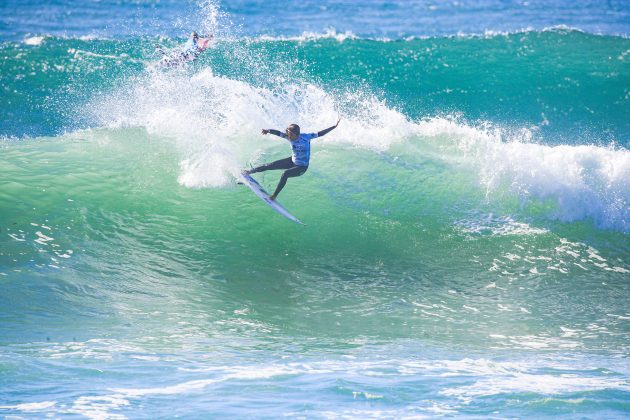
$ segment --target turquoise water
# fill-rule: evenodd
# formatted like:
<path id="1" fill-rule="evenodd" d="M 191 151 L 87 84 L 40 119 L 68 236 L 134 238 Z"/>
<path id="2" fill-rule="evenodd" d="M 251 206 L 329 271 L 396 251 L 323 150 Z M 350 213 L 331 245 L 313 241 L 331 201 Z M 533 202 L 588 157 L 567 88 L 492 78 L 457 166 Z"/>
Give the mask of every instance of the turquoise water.
<path id="1" fill-rule="evenodd" d="M 0 65 L 3 90 L 0 100 L 0 413 L 8 418 L 214 418 L 219 417 L 378 418 L 626 418 L 630 410 L 629 348 L 630 190 L 629 120 L 630 48 L 623 4 L 584 4 L 582 12 L 565 11 L 563 2 L 547 4 L 546 13 L 524 13 L 522 5 L 487 2 L 433 9 L 429 3 L 413 2 L 415 21 L 401 3 L 303 3 L 285 11 L 296 26 L 273 25 L 273 12 L 250 4 L 91 4 L 77 17 L 77 4 L 60 2 L 44 7 L 29 32 L 24 29 L 31 5 L 22 7 L 3 21 Z M 304 176 L 290 180 L 278 199 L 307 226 L 298 226 L 277 215 L 235 180 L 240 168 L 288 156 L 288 145 L 259 132 L 297 122 L 308 132 L 333 125 L 341 115 L 339 128 L 313 143 L 311 167 Z M 216 43 L 193 64 L 172 69 L 156 68 L 155 43 L 176 48 L 192 24 L 217 33 Z M 279 173 L 256 175 L 269 190 L 275 186 Z M 351 16 L 345 24 L 336 12 Z"/>

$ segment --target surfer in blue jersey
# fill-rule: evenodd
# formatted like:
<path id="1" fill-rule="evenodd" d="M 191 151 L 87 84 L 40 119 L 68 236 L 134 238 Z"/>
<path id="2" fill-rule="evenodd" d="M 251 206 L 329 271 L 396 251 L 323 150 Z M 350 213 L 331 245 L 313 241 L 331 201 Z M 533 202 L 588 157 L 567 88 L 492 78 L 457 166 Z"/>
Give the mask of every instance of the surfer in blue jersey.
<path id="1" fill-rule="evenodd" d="M 335 125 L 315 133 L 300 133 L 300 127 L 296 124 L 292 124 L 288 126 L 284 133 L 274 129 L 262 129 L 262 135 L 272 134 L 281 137 L 290 141 L 292 150 L 292 156 L 287 158 L 257 167 L 242 173 L 249 174 L 271 170 L 277 170 L 284 169 L 285 171 L 282 175 L 274 193 L 269 198 L 274 201 L 285 185 L 288 178 L 301 176 L 307 171 L 310 159 L 310 143 L 312 139 L 323 136 L 337 127 L 340 121 L 340 118 Z"/>

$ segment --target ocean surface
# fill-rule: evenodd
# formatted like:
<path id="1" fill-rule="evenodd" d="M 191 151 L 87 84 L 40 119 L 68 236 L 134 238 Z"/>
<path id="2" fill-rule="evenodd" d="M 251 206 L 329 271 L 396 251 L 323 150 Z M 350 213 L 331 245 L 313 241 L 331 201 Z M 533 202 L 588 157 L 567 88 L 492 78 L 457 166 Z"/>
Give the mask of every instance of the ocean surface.
<path id="1" fill-rule="evenodd" d="M 630 417 L 630 9 L 628 1 L 250 1 L 210 2 L 91 0 L 5 1 L 0 9 L 0 418 L 154 419 L 159 418 L 503 418 L 620 419 Z M 278 199 L 307 226 L 283 219 L 236 181 L 240 169 L 289 156 L 288 144 L 259 130 L 299 123 L 305 133 L 333 126 L 340 115 L 339 128 L 312 143 L 311 166 L 305 175 L 290 180 Z M 160 66 L 156 45 L 175 52 L 193 30 L 215 36 L 211 47 L 194 62 L 172 67 Z M 275 189 L 279 171 L 255 175 L 268 190 Z"/>

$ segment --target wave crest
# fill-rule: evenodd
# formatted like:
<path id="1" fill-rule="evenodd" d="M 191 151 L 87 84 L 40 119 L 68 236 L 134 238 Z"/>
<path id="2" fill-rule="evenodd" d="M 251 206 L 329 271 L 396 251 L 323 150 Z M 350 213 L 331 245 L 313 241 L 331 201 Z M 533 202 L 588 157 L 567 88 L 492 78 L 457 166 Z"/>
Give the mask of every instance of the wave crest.
<path id="1" fill-rule="evenodd" d="M 413 161 L 429 157 L 450 164 L 454 170 L 473 171 L 488 201 L 517 197 L 522 207 L 528 211 L 544 213 L 545 217 L 568 222 L 591 218 L 598 227 L 630 232 L 630 154 L 627 150 L 586 145 L 547 146 L 533 141 L 536 132 L 529 129 L 509 130 L 486 123 L 471 125 L 452 117 L 437 117 L 414 121 L 373 94 L 359 89 L 329 92 L 314 83 L 280 78 L 278 83 L 261 86 L 213 74 L 209 67 L 191 76 L 186 70 L 167 72 L 148 72 L 126 83 L 123 89 L 94 102 L 91 108 L 100 124 L 111 127 L 142 126 L 151 134 L 175 142 L 180 153 L 179 184 L 192 188 L 230 186 L 242 166 L 270 160 L 266 155 L 288 150 L 287 146 L 272 136 L 260 136 L 261 128 L 283 128 L 291 123 L 299 123 L 305 132 L 320 130 L 332 125 L 340 115 L 344 118 L 338 129 L 316 143 L 316 150 L 334 147 L 349 151 L 356 148 L 378 153 L 389 153 L 393 145 L 400 145 L 405 159 Z M 423 145 L 419 148 L 405 146 L 410 144 Z"/>

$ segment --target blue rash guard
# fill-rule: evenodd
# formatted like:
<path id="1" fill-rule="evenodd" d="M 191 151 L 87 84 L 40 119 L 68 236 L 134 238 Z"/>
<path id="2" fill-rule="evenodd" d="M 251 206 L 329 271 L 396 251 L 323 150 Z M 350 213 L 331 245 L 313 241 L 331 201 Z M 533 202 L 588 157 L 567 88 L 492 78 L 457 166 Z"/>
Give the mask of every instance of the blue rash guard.
<path id="1" fill-rule="evenodd" d="M 277 130 L 273 129 L 263 129 L 261 134 L 272 134 L 288 140 L 291 144 L 292 152 L 292 156 L 267 164 L 252 169 L 248 171 L 242 171 L 246 175 L 269 170 L 276 170 L 283 169 L 284 171 L 274 193 L 271 197 L 272 200 L 276 198 L 285 185 L 288 178 L 301 176 L 307 171 L 310 158 L 310 143 L 312 139 L 323 136 L 338 126 L 336 125 L 315 133 L 308 133 L 300 134 L 295 141 L 289 140 L 288 135 Z"/>
<path id="2" fill-rule="evenodd" d="M 292 150 L 292 159 L 293 163 L 297 166 L 301 166 L 308 167 L 310 158 L 310 144 L 311 140 L 318 137 L 318 133 L 304 133 L 300 134 L 298 138 L 294 141 L 289 141 L 286 133 L 282 133 L 281 137 L 286 139 L 290 142 Z"/>

